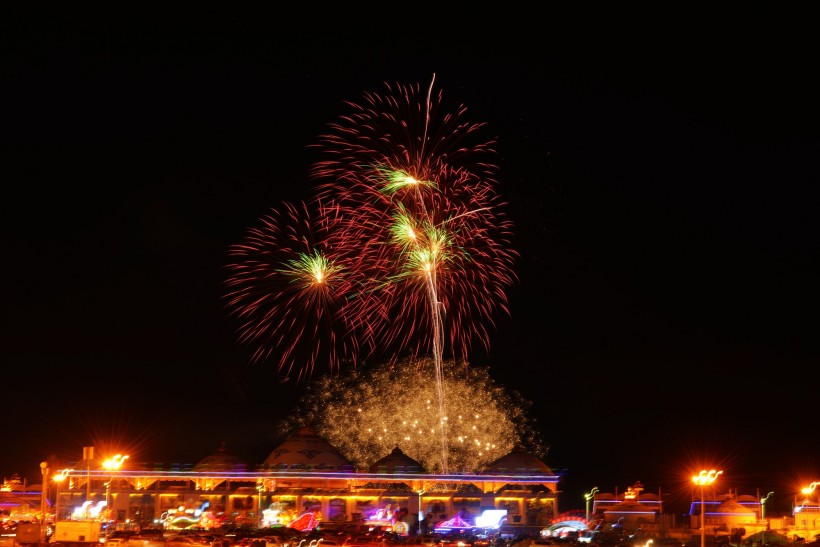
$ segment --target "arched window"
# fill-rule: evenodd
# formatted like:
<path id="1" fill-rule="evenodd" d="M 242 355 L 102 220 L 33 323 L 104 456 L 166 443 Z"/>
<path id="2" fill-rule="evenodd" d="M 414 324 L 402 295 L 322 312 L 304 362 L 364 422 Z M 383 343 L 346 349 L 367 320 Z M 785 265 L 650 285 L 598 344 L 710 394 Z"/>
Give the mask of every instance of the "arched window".
<path id="1" fill-rule="evenodd" d="M 329 501 L 328 518 L 333 521 L 340 521 L 344 522 L 346 519 L 346 503 L 344 499 L 338 498 L 334 498 Z"/>

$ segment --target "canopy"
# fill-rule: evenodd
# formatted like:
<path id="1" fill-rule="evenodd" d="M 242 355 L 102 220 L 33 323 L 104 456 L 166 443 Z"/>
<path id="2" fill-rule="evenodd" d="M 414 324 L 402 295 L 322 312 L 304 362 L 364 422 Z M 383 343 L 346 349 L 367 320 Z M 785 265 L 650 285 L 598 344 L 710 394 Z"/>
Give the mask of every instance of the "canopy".
<path id="1" fill-rule="evenodd" d="M 469 529 L 473 527 L 469 522 L 463 519 L 458 515 L 457 515 L 452 518 L 444 521 L 439 522 L 435 527 L 435 531 L 445 531 L 457 529 Z"/>

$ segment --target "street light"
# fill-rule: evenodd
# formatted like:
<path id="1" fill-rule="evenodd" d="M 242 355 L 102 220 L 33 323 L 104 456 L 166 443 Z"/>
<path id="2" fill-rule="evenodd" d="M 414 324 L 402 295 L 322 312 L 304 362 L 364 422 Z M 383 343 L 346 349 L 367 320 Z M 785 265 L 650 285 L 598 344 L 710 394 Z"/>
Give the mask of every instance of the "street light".
<path id="1" fill-rule="evenodd" d="M 58 485 L 55 488 L 55 504 L 53 513 L 55 522 L 59 518 L 60 512 L 59 501 L 60 503 L 60 492 L 61 488 L 60 486 L 63 482 L 68 476 L 70 469 L 64 469 L 53 475 L 52 480 Z"/>
<path id="2" fill-rule="evenodd" d="M 46 516 L 47 496 L 48 474 L 49 470 L 47 462 L 43 461 L 40 465 L 42 475 L 41 498 L 41 506 L 40 511 L 41 515 L 40 526 L 40 540 L 45 543 L 46 539 Z"/>
<path id="3" fill-rule="evenodd" d="M 85 517 L 89 518 L 89 513 L 91 506 L 91 476 L 90 474 L 91 462 L 94 458 L 94 446 L 89 447 L 83 447 L 83 459 L 86 464 L 86 469 L 87 473 L 86 478 L 86 513 Z"/>
<path id="4" fill-rule="evenodd" d="M 805 508 L 806 503 L 809 502 L 809 497 L 815 490 L 819 485 L 820 487 L 820 482 L 811 482 L 808 486 L 801 489 L 802 494 L 804 494 L 805 498 L 803 505 Z M 808 520 L 806 519 L 802 521 L 806 524 L 806 533 L 808 536 Z"/>
<path id="5" fill-rule="evenodd" d="M 761 520 L 765 522 L 765 509 L 767 500 L 775 493 L 771 490 L 765 497 L 761 499 L 760 503 L 761 509 Z M 768 522 L 765 527 L 762 531 L 762 541 L 765 546 L 766 543 L 766 538 L 765 533 L 768 528 Z"/>
<path id="6" fill-rule="evenodd" d="M 424 491 L 423 489 L 419 489 L 418 492 L 418 534 L 421 535 L 422 533 L 422 525 L 424 517 L 423 510 L 423 503 L 422 503 Z"/>
<path id="7" fill-rule="evenodd" d="M 761 499 L 760 504 L 761 502 L 761 520 L 765 520 L 765 513 L 766 503 L 768 500 L 774 493 L 773 491 L 770 491 L 765 497 Z"/>
<path id="8" fill-rule="evenodd" d="M 802 488 L 801 491 L 806 497 L 813 493 L 817 486 L 820 485 L 820 482 L 812 482 L 809 486 Z"/>
<path id="9" fill-rule="evenodd" d="M 111 482 L 112 484 L 114 477 L 113 472 L 121 468 L 124 462 L 130 456 L 118 454 L 107 460 L 103 461 L 102 465 L 104 469 L 112 472 L 110 479 L 106 484 L 106 521 L 108 524 L 111 520 L 110 499 Z"/>
<path id="10" fill-rule="evenodd" d="M 698 474 L 692 477 L 693 484 L 700 486 L 701 494 L 701 513 L 700 517 L 701 537 L 701 547 L 705 547 L 705 510 L 704 487 L 712 484 L 723 471 L 709 470 L 710 471 L 702 470 Z"/>
<path id="11" fill-rule="evenodd" d="M 261 529 L 263 526 L 262 496 L 265 487 L 264 482 L 260 482 L 257 486 L 258 495 L 257 506 L 257 528 Z"/>
<path id="12" fill-rule="evenodd" d="M 586 511 L 585 518 L 588 524 L 589 520 L 590 506 L 590 502 L 598 491 L 598 487 L 594 487 L 590 492 L 583 494 L 586 502 Z"/>

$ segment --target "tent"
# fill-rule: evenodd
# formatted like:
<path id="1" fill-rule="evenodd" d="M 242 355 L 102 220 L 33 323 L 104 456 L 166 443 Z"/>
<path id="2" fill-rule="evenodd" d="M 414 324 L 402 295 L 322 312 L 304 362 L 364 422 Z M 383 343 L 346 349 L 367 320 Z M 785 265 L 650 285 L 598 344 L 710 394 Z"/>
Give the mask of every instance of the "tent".
<path id="1" fill-rule="evenodd" d="M 473 526 L 467 521 L 463 519 L 458 515 L 457 515 L 452 518 L 444 521 L 439 522 L 435 527 L 435 532 L 443 532 L 447 531 L 458 530 L 471 529 Z"/>

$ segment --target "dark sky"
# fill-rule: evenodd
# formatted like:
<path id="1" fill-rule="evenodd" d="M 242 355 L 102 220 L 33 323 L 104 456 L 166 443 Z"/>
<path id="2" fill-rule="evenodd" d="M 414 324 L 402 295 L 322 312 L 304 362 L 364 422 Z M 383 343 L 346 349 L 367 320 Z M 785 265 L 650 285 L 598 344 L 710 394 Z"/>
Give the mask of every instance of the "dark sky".
<path id="1" fill-rule="evenodd" d="M 704 467 L 721 467 L 725 487 L 747 493 L 775 491 L 773 506 L 788 512 L 794 491 L 820 477 L 816 379 L 818 322 L 817 197 L 820 151 L 815 39 L 788 24 L 702 25 L 676 31 L 661 25 L 643 27 L 527 22 L 488 31 L 486 27 L 426 25 L 405 33 L 389 26 L 266 23 L 254 17 L 227 16 L 182 24 L 25 18 L 4 22 L 2 123 L 3 211 L 2 317 L 4 450 L 0 454 L 0 473 L 39 480 L 38 462 L 50 454 L 79 459 L 83 446 L 121 442 L 139 448 L 142 461 L 196 462 L 226 442 L 233 451 L 260 462 L 272 448 L 273 425 L 293 408 L 301 387 L 278 381 L 273 366 L 250 366 L 248 348 L 239 347 L 221 298 L 227 249 L 279 201 L 308 198 L 315 137 L 367 91 L 384 91 L 383 82 L 428 85 L 433 74 L 449 103 L 465 103 L 470 121 L 487 122 L 487 131 L 498 138 L 500 191 L 516 228 L 518 284 L 510 291 L 511 315 L 499 315 L 489 355 L 476 355 L 473 363 L 490 365 L 493 378 L 533 402 L 531 412 L 550 447 L 546 463 L 567 473 L 560 506 L 582 508 L 584 490 L 621 491 L 638 480 L 677 501 L 689 495 L 688 477 Z"/>

